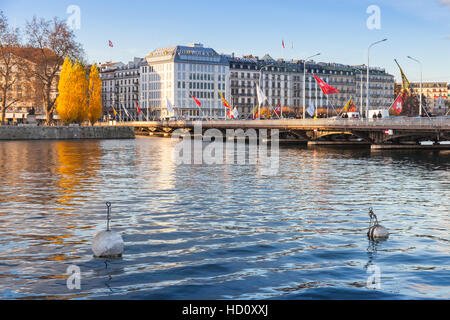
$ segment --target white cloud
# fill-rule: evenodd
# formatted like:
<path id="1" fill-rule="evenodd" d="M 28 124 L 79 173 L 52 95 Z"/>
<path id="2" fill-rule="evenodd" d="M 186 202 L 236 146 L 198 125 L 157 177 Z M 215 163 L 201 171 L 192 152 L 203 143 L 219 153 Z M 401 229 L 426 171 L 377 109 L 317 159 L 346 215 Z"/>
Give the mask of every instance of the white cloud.
<path id="1" fill-rule="evenodd" d="M 438 0 L 439 3 L 450 8 L 450 0 Z"/>

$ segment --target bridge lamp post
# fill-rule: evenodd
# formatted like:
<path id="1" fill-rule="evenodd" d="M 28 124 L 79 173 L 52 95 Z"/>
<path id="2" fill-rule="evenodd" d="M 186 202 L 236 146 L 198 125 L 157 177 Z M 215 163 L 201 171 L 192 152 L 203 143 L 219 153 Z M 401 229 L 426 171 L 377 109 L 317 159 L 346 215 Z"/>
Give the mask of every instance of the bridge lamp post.
<path id="1" fill-rule="evenodd" d="M 311 56 L 304 59 L 304 70 L 303 87 L 303 119 L 307 118 L 306 117 L 306 107 L 305 109 L 306 101 L 306 64 L 308 60 L 312 58 L 321 54 L 322 53 L 318 53 L 316 54 Z"/>
<path id="2" fill-rule="evenodd" d="M 419 112 L 419 116 L 423 115 L 422 114 L 422 63 L 418 60 L 414 58 L 410 57 L 412 56 L 406 56 L 410 59 L 418 63 L 420 67 L 420 101 Z"/>
<path id="3" fill-rule="evenodd" d="M 363 77 L 363 70 L 362 68 L 357 70 L 360 72 L 360 117 L 362 117 L 363 111 Z"/>
<path id="4" fill-rule="evenodd" d="M 273 66 L 275 66 L 275 64 L 268 64 L 270 65 L 265 65 L 260 68 L 259 86 L 259 87 L 262 91 L 261 83 L 262 85 L 262 77 L 263 69 L 266 68 Z M 260 111 L 261 105 L 258 100 L 258 116 L 259 120 L 261 118 L 261 114 Z"/>
<path id="5" fill-rule="evenodd" d="M 382 42 L 387 41 L 386 37 L 385 39 L 373 43 L 368 47 L 367 66 L 367 84 L 366 107 L 366 117 L 368 120 L 369 116 L 369 81 L 370 63 L 370 51 L 371 47 Z"/>

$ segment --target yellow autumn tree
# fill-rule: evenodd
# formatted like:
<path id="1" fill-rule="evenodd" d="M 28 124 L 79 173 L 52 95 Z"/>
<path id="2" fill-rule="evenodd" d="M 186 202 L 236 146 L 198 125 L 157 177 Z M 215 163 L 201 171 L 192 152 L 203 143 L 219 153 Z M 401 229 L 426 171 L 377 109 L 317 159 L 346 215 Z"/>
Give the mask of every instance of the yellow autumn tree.
<path id="1" fill-rule="evenodd" d="M 71 100 L 70 102 L 71 94 L 71 88 L 73 80 L 73 66 L 71 60 L 67 57 L 66 57 L 62 66 L 60 77 L 58 85 L 58 96 L 56 102 L 57 106 L 56 108 L 57 112 L 62 120 L 65 124 L 69 124 L 75 121 L 74 115 L 71 109 Z"/>
<path id="2" fill-rule="evenodd" d="M 86 73 L 85 67 L 78 61 L 73 65 L 73 80 L 71 94 L 71 99 L 72 107 L 75 118 L 74 122 L 80 124 L 86 120 L 88 115 L 88 87 L 89 85 Z"/>
<path id="3" fill-rule="evenodd" d="M 60 78 L 58 86 L 59 94 L 56 103 L 58 104 L 56 109 L 60 117 L 65 124 L 76 123 L 81 123 L 87 119 L 88 111 L 88 82 L 84 66 L 78 61 L 73 64 L 67 56 L 60 71 Z"/>
<path id="4" fill-rule="evenodd" d="M 102 103 L 102 97 L 101 92 L 102 88 L 102 84 L 98 69 L 96 65 L 92 65 L 89 76 L 89 91 L 88 114 L 88 119 L 92 125 L 97 121 L 98 121 L 101 116 L 103 108 Z"/>

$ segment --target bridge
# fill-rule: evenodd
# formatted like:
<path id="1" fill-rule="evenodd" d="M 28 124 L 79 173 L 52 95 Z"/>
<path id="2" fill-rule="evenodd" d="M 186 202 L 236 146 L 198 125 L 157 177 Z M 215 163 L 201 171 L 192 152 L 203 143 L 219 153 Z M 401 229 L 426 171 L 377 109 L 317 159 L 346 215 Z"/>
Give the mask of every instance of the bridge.
<path id="1" fill-rule="evenodd" d="M 450 148 L 450 144 L 441 143 L 450 140 L 450 117 L 421 118 L 394 117 L 385 119 L 295 119 L 261 120 L 211 120 L 201 121 L 202 132 L 212 128 L 220 130 L 225 134 L 227 129 L 241 129 L 245 130 L 252 129 L 279 129 L 280 142 L 286 141 L 304 143 L 311 145 L 354 145 L 363 144 L 370 145 L 372 149 L 413 148 Z M 162 135 L 169 136 L 175 129 L 184 129 L 193 133 L 195 125 L 201 123 L 198 121 L 144 121 L 140 122 L 118 122 L 113 124 L 119 126 L 133 126 L 137 134 Z M 432 141 L 432 144 L 422 145 L 423 141 Z M 111 122 L 98 124 L 100 125 L 111 125 Z"/>

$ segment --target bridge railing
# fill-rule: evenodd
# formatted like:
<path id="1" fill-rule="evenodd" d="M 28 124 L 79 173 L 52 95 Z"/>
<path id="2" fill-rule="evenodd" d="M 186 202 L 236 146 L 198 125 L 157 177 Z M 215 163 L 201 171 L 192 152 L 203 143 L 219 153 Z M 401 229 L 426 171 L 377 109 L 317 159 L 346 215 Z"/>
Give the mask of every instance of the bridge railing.
<path id="1" fill-rule="evenodd" d="M 379 127 L 383 128 L 392 126 L 407 127 L 444 127 L 442 126 L 450 127 L 450 118 L 418 118 L 396 117 L 381 119 L 314 119 L 298 120 L 301 121 L 297 124 L 309 126 L 313 125 L 322 126 L 327 126 L 334 125 L 339 126 L 362 127 Z M 294 119 L 289 121 L 295 121 Z"/>
<path id="2" fill-rule="evenodd" d="M 341 119 L 337 118 L 331 119 L 293 119 L 259 120 L 222 120 L 202 121 L 202 125 L 214 127 L 216 125 L 220 127 L 225 127 L 229 125 L 236 127 L 242 126 L 242 128 L 251 127 L 271 127 L 275 128 L 280 127 L 301 126 L 310 127 L 328 127 L 332 126 L 357 128 L 359 127 L 366 128 L 370 127 L 374 128 L 387 129 L 398 127 L 405 128 L 411 127 L 424 128 L 437 128 L 450 129 L 450 117 L 434 117 L 430 118 L 426 117 L 422 118 L 402 117 L 392 117 L 383 119 Z M 143 126 L 153 126 L 176 127 L 192 126 L 197 122 L 188 120 L 189 121 L 166 121 L 118 122 L 114 125 Z M 106 123 L 99 125 L 107 125 Z"/>

